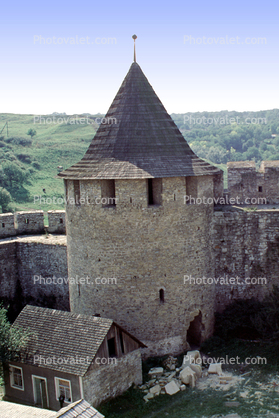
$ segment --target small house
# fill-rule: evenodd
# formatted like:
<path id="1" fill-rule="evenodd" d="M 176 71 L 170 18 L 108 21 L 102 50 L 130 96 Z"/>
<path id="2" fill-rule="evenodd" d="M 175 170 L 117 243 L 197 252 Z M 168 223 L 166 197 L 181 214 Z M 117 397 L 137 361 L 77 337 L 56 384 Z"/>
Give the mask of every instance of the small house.
<path id="1" fill-rule="evenodd" d="M 19 326 L 30 333 L 27 346 L 20 354 L 20 361 L 11 361 L 5 365 L 4 373 L 5 383 L 5 400 L 52 409 L 58 411 L 61 407 L 66 406 L 81 399 L 85 399 L 95 407 L 102 401 L 119 395 L 133 385 L 142 384 L 142 373 L 141 348 L 146 347 L 141 342 L 126 331 L 112 320 L 106 318 L 76 314 L 69 312 L 27 305 L 17 318 L 13 326 Z"/>

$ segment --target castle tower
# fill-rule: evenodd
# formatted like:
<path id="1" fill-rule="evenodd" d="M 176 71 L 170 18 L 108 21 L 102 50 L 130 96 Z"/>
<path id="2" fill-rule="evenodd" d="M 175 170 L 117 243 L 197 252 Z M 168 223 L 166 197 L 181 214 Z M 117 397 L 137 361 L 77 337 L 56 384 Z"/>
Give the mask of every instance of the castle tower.
<path id="1" fill-rule="evenodd" d="M 215 277 L 210 241 L 210 228 L 214 204 L 185 204 L 185 195 L 196 198 L 213 198 L 220 171 L 197 157 L 192 151 L 157 96 L 137 63 L 134 61 L 113 102 L 82 160 L 58 175 L 65 179 L 66 206 L 69 278 L 84 278 L 88 276 L 90 280 L 70 284 L 70 298 L 71 310 L 76 313 L 98 315 L 111 318 L 147 345 L 149 354 L 155 355 L 180 352 L 185 349 L 187 338 L 190 342 L 198 343 L 210 335 L 213 327 L 214 309 L 214 286 L 206 284 L 192 285 L 187 278 Z"/>

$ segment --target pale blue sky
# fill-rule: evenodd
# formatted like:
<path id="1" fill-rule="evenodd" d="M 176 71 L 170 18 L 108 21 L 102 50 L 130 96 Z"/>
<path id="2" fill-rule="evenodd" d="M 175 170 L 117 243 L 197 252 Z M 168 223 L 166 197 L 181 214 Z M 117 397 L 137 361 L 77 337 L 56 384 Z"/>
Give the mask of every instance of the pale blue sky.
<path id="1" fill-rule="evenodd" d="M 169 113 L 182 113 L 191 111 L 246 110 L 261 110 L 279 108 L 279 54 L 279 3 L 269 0 L 262 2 L 248 0 L 231 2 L 217 1 L 184 2 L 134 1 L 80 1 L 40 2 L 18 1 L 1 5 L 0 47 L 1 55 L 1 95 L 0 112 L 45 114 L 54 112 L 79 113 L 87 112 L 94 113 L 107 111 L 133 60 L 133 33 L 137 35 L 137 61 Z M 87 38 L 84 45 L 80 43 L 80 38 Z M 56 45 L 54 37 L 63 43 Z"/>

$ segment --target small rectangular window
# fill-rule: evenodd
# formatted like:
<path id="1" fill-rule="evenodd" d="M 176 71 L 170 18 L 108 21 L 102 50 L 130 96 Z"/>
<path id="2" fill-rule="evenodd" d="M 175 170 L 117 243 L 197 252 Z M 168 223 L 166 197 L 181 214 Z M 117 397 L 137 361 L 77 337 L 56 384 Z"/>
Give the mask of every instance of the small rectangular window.
<path id="1" fill-rule="evenodd" d="M 113 207 L 116 205 L 115 188 L 115 180 L 111 179 L 113 180 L 102 180 L 101 185 L 101 201 L 102 207 Z"/>
<path id="2" fill-rule="evenodd" d="M 148 205 L 161 205 L 162 203 L 162 179 L 160 178 L 154 178 L 150 179 L 147 179 L 147 191 Z"/>
<path id="3" fill-rule="evenodd" d="M 71 386 L 71 382 L 68 380 L 57 378 L 55 377 L 56 397 L 57 401 L 61 395 L 65 397 L 64 401 L 66 403 L 71 403 L 72 401 L 72 395 Z"/>
<path id="4" fill-rule="evenodd" d="M 6 227 L 5 226 L 5 223 L 2 223 L 2 228 Z"/>
<path id="5" fill-rule="evenodd" d="M 259 193 L 260 192 L 264 191 L 262 190 L 262 186 L 259 186 L 258 189 Z"/>
<path id="6" fill-rule="evenodd" d="M 23 375 L 22 368 L 11 366 L 10 367 L 10 381 L 11 387 L 21 390 L 24 390 L 23 381 Z"/>
<path id="7" fill-rule="evenodd" d="M 116 357 L 116 352 L 115 337 L 108 339 L 108 347 L 109 357 Z"/>
<path id="8" fill-rule="evenodd" d="M 195 201 L 198 197 L 198 180 L 196 176 L 188 176 L 190 177 L 186 177 L 186 194 L 187 198 L 186 203 L 189 204 L 194 204 L 191 202 L 195 202 Z"/>
<path id="9" fill-rule="evenodd" d="M 73 181 L 74 191 L 74 197 L 75 205 L 78 206 L 80 205 L 80 184 L 79 180 L 75 180 Z"/>

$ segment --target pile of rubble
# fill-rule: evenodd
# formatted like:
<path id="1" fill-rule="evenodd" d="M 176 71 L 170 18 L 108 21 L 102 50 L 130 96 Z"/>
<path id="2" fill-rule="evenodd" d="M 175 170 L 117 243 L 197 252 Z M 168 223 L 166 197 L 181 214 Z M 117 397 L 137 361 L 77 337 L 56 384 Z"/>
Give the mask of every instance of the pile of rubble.
<path id="1" fill-rule="evenodd" d="M 222 365 L 218 363 L 214 363 L 210 364 L 209 368 L 203 371 L 202 368 L 202 359 L 199 351 L 190 351 L 183 357 L 183 362 L 181 367 L 177 368 L 177 359 L 171 356 L 166 359 L 163 364 L 164 367 L 158 367 L 150 369 L 148 375 L 151 379 L 140 387 L 146 394 L 143 399 L 147 402 L 151 399 L 161 394 L 167 394 L 172 395 L 180 391 L 184 391 L 187 385 L 194 388 L 198 379 L 202 377 L 206 377 L 210 374 L 218 375 L 220 385 L 227 384 L 232 378 L 232 376 L 223 374 L 222 369 Z"/>

